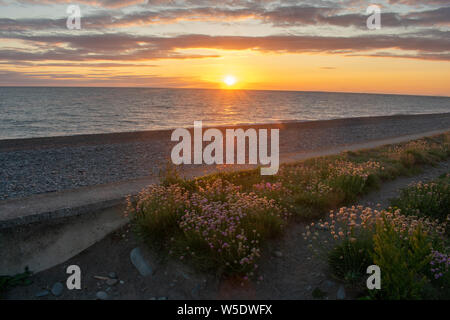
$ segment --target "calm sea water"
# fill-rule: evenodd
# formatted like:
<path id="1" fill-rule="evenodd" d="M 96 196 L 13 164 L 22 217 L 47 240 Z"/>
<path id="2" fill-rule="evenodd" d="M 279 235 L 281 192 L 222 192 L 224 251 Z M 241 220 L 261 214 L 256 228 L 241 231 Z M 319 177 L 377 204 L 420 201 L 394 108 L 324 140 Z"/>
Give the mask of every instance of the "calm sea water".
<path id="1" fill-rule="evenodd" d="M 318 120 L 370 116 L 402 114 L 418 114 L 450 112 L 450 98 L 438 97 L 307 92 L 253 91 L 236 91 L 189 89 L 119 88 L 36 88 L 0 87 L 0 139 L 39 137 L 96 133 L 121 132 L 192 127 L 194 120 L 203 120 L 204 124 L 213 126 L 233 124 L 266 123 L 284 121 Z"/>

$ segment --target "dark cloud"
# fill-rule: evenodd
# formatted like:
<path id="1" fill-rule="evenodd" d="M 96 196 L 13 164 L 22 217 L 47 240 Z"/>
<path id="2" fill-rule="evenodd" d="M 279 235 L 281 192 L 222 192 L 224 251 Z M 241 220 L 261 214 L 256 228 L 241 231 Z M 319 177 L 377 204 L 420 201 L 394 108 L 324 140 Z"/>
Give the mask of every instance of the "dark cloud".
<path id="1" fill-rule="evenodd" d="M 303 53 L 307 52 L 345 54 L 352 54 L 369 51 L 393 49 L 405 51 L 417 51 L 417 57 L 426 56 L 428 60 L 433 56 L 440 55 L 440 60 L 444 60 L 450 50 L 450 38 L 423 36 L 404 36 L 370 35 L 350 37 L 291 36 L 277 36 L 255 37 L 191 35 L 182 35 L 175 37 L 164 37 L 136 36 L 128 34 L 106 34 L 75 36 L 65 35 L 32 36 L 19 34 L 12 37 L 39 45 L 40 50 L 30 50 L 6 49 L 0 50 L 0 60 L 9 61 L 39 61 L 50 60 L 83 61 L 105 60 L 116 61 L 136 61 L 162 59 L 189 59 L 196 58 L 217 57 L 217 55 L 205 55 L 185 54 L 178 51 L 182 49 L 194 49 L 198 48 L 230 50 L 251 50 L 263 52 L 286 53 Z"/>
<path id="2" fill-rule="evenodd" d="M 332 8 L 302 7 L 295 6 L 291 7 L 283 7 L 261 13 L 261 15 L 265 21 L 278 25 L 330 25 L 334 26 L 347 27 L 351 26 L 361 28 L 367 28 L 366 25 L 367 16 L 364 14 L 349 14 L 341 13 L 341 9 Z M 450 25 L 450 7 L 444 7 L 438 9 L 402 14 L 391 12 L 382 12 L 381 18 L 383 27 L 399 27 L 422 26 L 445 25 Z"/>
<path id="3" fill-rule="evenodd" d="M 278 26 L 326 25 L 344 27 L 353 27 L 366 29 L 367 16 L 363 13 L 342 13 L 342 9 L 335 7 L 322 7 L 285 6 L 273 8 L 269 10 L 264 8 L 217 8 L 209 7 L 166 9 L 157 11 L 151 10 L 143 10 L 125 14 L 119 14 L 107 11 L 97 14 L 83 17 L 81 21 L 83 30 L 99 30 L 132 26 L 176 23 L 180 21 L 234 21 L 242 19 L 253 19 Z M 430 10 L 411 12 L 404 14 L 389 12 L 382 12 L 382 27 L 441 26 L 450 26 L 450 6 Z M 0 18 L 0 30 L 7 31 L 22 31 L 53 30 L 57 29 L 66 30 L 66 19 L 16 19 Z"/>
<path id="4" fill-rule="evenodd" d="M 418 6 L 435 5 L 439 5 L 437 6 L 444 5 L 448 5 L 450 1 L 446 0 L 398 0 L 387 0 L 389 4 L 399 4 L 413 6 Z"/>

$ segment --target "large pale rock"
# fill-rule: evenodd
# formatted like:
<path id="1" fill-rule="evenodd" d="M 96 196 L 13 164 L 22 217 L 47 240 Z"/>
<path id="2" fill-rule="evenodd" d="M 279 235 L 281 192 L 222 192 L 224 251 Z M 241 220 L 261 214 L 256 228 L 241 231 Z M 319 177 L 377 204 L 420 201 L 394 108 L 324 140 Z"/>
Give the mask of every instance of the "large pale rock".
<path id="1" fill-rule="evenodd" d="M 130 253 L 130 258 L 132 263 L 136 268 L 140 274 L 141 276 L 146 277 L 152 275 L 153 271 L 153 269 L 147 260 L 145 259 L 141 250 L 139 247 L 135 247 Z"/>

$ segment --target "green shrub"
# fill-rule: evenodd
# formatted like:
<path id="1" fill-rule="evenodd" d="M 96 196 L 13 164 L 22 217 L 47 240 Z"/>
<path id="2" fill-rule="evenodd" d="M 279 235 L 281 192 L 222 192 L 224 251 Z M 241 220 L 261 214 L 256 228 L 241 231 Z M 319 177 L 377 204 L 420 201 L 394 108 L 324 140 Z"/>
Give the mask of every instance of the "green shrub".
<path id="1" fill-rule="evenodd" d="M 419 299 L 423 297 L 423 292 L 428 280 L 425 274 L 431 260 L 431 256 L 432 244 L 429 235 L 422 229 L 420 225 L 410 234 L 398 230 L 392 221 L 388 221 L 384 218 L 384 222 L 377 225 L 374 237 L 374 243 L 373 258 L 374 264 L 378 265 L 382 271 L 381 278 L 381 291 L 375 293 L 382 298 L 390 300 L 409 299 Z"/>
<path id="2" fill-rule="evenodd" d="M 352 241 L 348 239 L 346 239 L 330 250 L 328 256 L 328 263 L 333 275 L 340 280 L 353 285 L 362 283 L 363 278 L 366 277 L 366 273 L 367 267 L 373 264 L 370 253 L 373 249 L 373 246 L 371 237 L 359 236 Z"/>
<path id="3" fill-rule="evenodd" d="M 442 266 L 438 271 L 430 268 L 433 251 L 445 249 L 444 236 L 445 230 L 443 225 L 429 220 L 401 215 L 399 210 L 393 212 L 353 206 L 349 208 L 344 207 L 335 212 L 331 212 L 327 222 L 311 223 L 304 235 L 306 240 L 309 240 L 314 251 L 322 250 L 326 252 L 326 258 L 332 274 L 340 280 L 361 288 L 365 288 L 366 272 L 368 266 L 373 265 L 379 266 L 381 270 L 381 290 L 368 291 L 369 297 L 377 299 L 419 299 L 427 296 L 425 292 L 430 285 L 433 290 L 440 285 L 432 283 L 436 274 L 441 274 Z M 436 261 L 443 262 L 441 254 Z"/>
<path id="4" fill-rule="evenodd" d="M 179 231 L 178 222 L 189 204 L 188 199 L 189 195 L 187 191 L 177 185 L 162 186 L 152 185 L 140 193 L 136 199 L 129 197 L 126 214 L 131 216 L 137 232 L 147 240 L 150 244 L 155 245 L 163 243 L 167 238 L 172 236 Z"/>
<path id="5" fill-rule="evenodd" d="M 420 182 L 402 190 L 399 198 L 391 200 L 391 206 L 395 208 L 399 208 L 403 214 L 420 216 L 433 218 L 434 219 L 438 219 L 442 222 L 444 222 L 450 213 L 450 174 L 445 177 L 440 179 L 435 182 L 425 183 Z"/>

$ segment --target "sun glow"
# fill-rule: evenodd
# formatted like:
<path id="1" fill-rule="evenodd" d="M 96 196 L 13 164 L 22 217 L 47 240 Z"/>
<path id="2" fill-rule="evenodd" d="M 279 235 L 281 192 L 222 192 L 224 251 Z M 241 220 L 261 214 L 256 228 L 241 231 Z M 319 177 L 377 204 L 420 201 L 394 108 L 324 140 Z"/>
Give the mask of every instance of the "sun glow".
<path id="1" fill-rule="evenodd" d="M 225 77 L 224 80 L 223 80 L 226 85 L 230 87 L 236 84 L 237 82 L 237 80 L 235 76 L 229 75 Z"/>

